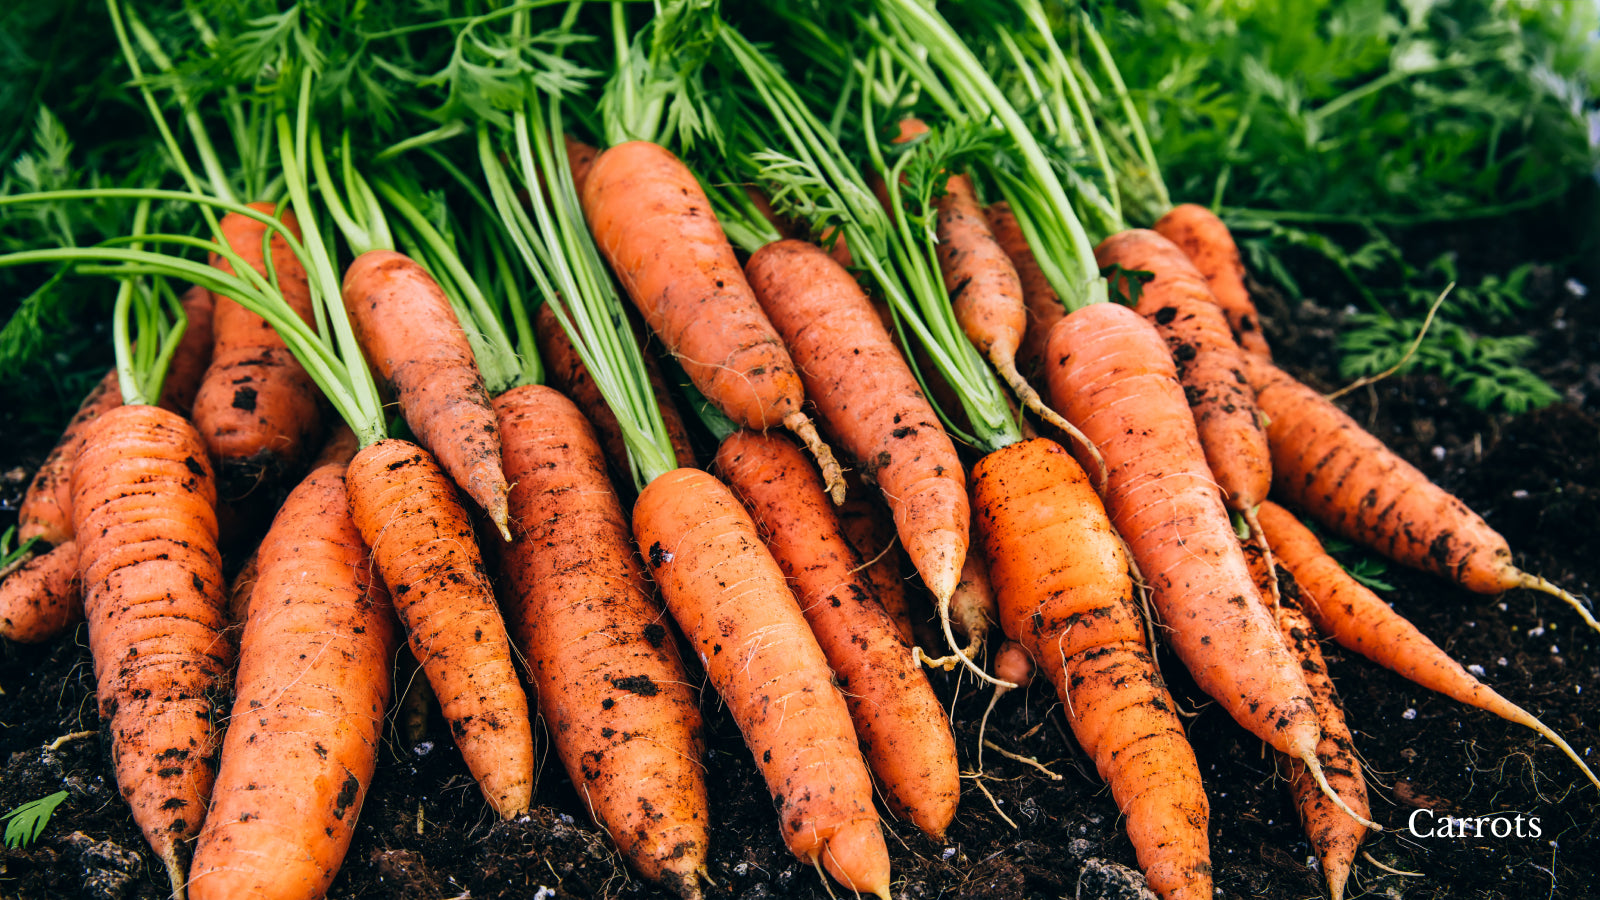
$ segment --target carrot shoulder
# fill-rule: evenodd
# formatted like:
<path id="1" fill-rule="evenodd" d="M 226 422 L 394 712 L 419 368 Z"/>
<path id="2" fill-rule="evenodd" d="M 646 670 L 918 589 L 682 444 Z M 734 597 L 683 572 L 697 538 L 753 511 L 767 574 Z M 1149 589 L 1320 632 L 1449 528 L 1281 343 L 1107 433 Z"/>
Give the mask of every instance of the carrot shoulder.
<path id="1" fill-rule="evenodd" d="M 588 171 L 581 194 L 584 212 L 596 243 L 653 332 L 662 340 L 702 394 L 738 424 L 758 431 L 781 425 L 796 433 L 817 458 L 837 502 L 843 499 L 841 475 L 832 455 L 801 408 L 805 394 L 793 360 L 756 299 L 697 179 L 679 159 L 658 144 L 636 141 L 617 145 L 600 154 Z"/>
<path id="2" fill-rule="evenodd" d="M 531 803 L 533 772 L 532 732 L 526 697 L 512 664 L 509 639 L 486 574 L 470 520 L 452 484 L 426 450 L 403 440 L 387 439 L 363 448 L 350 464 L 346 477 L 351 514 L 391 595 L 411 648 L 435 691 L 464 760 L 491 806 L 504 819 L 526 811 Z"/>
<path id="3" fill-rule="evenodd" d="M 967 550 L 970 511 L 962 467 L 951 440 L 856 280 L 817 246 L 787 239 L 767 245 L 750 258 L 746 270 L 757 297 L 800 365 L 807 393 L 829 433 L 880 488 L 892 511 L 903 546 L 929 590 L 947 600 L 958 582 Z"/>
<path id="4" fill-rule="evenodd" d="M 391 690 L 390 662 L 399 638 L 387 592 L 372 572 L 367 548 L 350 517 L 342 462 L 316 467 L 287 498 L 260 548 L 252 608 L 242 637 L 234 703 L 209 816 L 197 844 L 190 885 L 192 900 L 241 897 L 310 900 L 324 896 L 343 859 L 376 764 Z"/>
<path id="5" fill-rule="evenodd" d="M 499 553 L 509 589 L 501 604 L 519 650 L 529 662 L 538 700 L 559 756 L 584 803 L 636 870 L 687 898 L 699 896 L 708 847 L 708 797 L 700 760 L 703 754 L 699 708 L 674 638 L 636 560 L 626 516 L 606 474 L 606 463 L 590 427 L 572 402 L 548 387 L 522 385 L 494 398 L 501 426 L 514 540 Z"/>
<path id="6" fill-rule="evenodd" d="M 222 717 L 217 705 L 219 684 L 231 662 L 222 601 L 224 587 L 217 550 L 216 489 L 203 442 L 188 421 L 153 406 L 122 406 L 99 417 L 87 432 L 73 470 L 74 526 L 79 542 L 89 640 L 98 686 L 99 712 L 111 735 L 111 753 L 118 786 L 148 840 L 166 866 L 176 894 L 182 896 L 187 843 L 200 829 L 212 791 L 217 736 L 212 725 Z"/>
<path id="7" fill-rule="evenodd" d="M 409 427 L 449 475 L 483 509 L 503 534 L 507 533 L 506 480 L 502 470 L 498 424 L 467 338 L 442 289 L 421 265 L 402 253 L 379 249 L 362 254 L 346 270 L 341 291 L 351 324 L 375 373 L 390 387 Z"/>
<path id="8" fill-rule="evenodd" d="M 949 720 L 910 648 L 875 595 L 860 560 L 842 534 L 839 519 L 808 459 L 786 438 L 740 430 L 723 440 L 716 458 L 716 468 L 755 519 L 770 550 L 792 585 L 808 624 L 842 685 L 862 750 L 891 808 L 938 841 L 954 817 L 959 800 L 959 769 Z"/>
<path id="9" fill-rule="evenodd" d="M 1271 353 L 1261 328 L 1259 316 L 1244 282 L 1245 272 L 1237 245 L 1226 225 L 1211 211 L 1195 204 L 1182 204 L 1172 209 L 1153 226 L 1155 230 L 1181 248 L 1202 274 L 1227 317 L 1230 327 L 1239 345 L 1248 352 L 1270 359 Z"/>
<path id="10" fill-rule="evenodd" d="M 1103 303 L 1083 307 L 1057 323 L 1049 345 L 1051 395 L 1055 406 L 1099 447 L 1110 472 L 1105 506 L 1147 581 L 1174 650 L 1205 692 L 1219 701 L 1236 721 L 1279 750 L 1297 758 L 1313 757 L 1321 733 L 1298 665 L 1283 647 L 1276 625 L 1261 602 L 1200 447 L 1194 423 L 1167 348 L 1151 324 L 1126 307 Z"/>
<path id="11" fill-rule="evenodd" d="M 710 681 L 729 708 L 775 799 L 783 841 L 798 858 L 822 866 L 850 890 L 889 898 L 889 858 L 872 797 L 871 780 L 859 750 L 849 714 L 825 658 L 779 568 L 763 544 L 752 521 L 735 496 L 712 476 L 699 470 L 678 469 L 655 478 L 640 495 L 633 512 L 634 536 L 673 616 L 700 657 Z"/>
<path id="12" fill-rule="evenodd" d="M 1209 811 L 1196 760 L 1145 641 L 1145 628 L 1135 600 L 1127 557 L 1085 472 L 1060 445 L 1036 438 L 989 454 L 974 467 L 975 507 L 993 583 L 999 595 L 1003 627 L 1056 686 L 1073 732 L 1111 789 L 1149 884 L 1166 900 L 1203 900 L 1212 894 L 1207 827 Z"/>
<path id="13" fill-rule="evenodd" d="M 267 321 L 224 296 L 217 296 L 213 312 L 213 353 L 193 405 L 193 419 L 217 466 L 221 496 L 230 499 L 251 495 L 265 484 L 275 489 L 280 479 L 302 466 L 321 425 L 318 389 Z M 270 261 L 284 300 L 307 322 L 311 321 L 310 291 L 304 268 L 281 236 L 274 235 L 270 243 Z M 229 213 L 220 222 L 228 246 L 259 273 L 267 275 L 267 258 L 264 254 L 265 225 L 247 216 Z M 300 233 L 293 212 L 283 211 L 281 220 L 295 234 Z M 220 254 L 212 253 L 212 265 L 231 274 L 232 267 Z M 256 203 L 251 208 L 270 214 L 276 209 L 272 203 Z"/>

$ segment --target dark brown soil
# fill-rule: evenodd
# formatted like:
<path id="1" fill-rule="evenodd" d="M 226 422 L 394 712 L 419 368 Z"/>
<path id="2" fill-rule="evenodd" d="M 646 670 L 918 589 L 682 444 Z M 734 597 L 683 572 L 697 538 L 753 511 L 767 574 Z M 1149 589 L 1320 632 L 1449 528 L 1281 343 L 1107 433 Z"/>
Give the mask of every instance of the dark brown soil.
<path id="1" fill-rule="evenodd" d="M 1564 756 L 1530 732 L 1433 694 L 1329 644 L 1326 653 L 1368 771 L 1374 816 L 1391 830 L 1369 838 L 1349 895 L 1415 898 L 1579 898 L 1593 895 L 1600 880 L 1600 795 Z M 1487 415 L 1463 407 L 1435 378 L 1399 377 L 1346 398 L 1347 410 L 1508 537 L 1522 567 L 1590 597 L 1600 586 L 1600 314 L 1563 285 L 1571 271 L 1554 267 L 1537 278 L 1542 301 L 1526 327 L 1540 342 L 1535 365 L 1567 398 L 1562 404 L 1522 416 Z M 629 874 L 590 822 L 555 759 L 547 755 L 534 815 L 506 824 L 494 822 L 437 718 L 426 742 L 409 748 L 390 735 L 350 853 L 330 895 L 337 898 L 664 897 Z M 1139 896 L 1136 863 L 1110 796 L 1070 737 L 1054 696 L 1038 686 L 1003 699 L 990 719 L 988 737 L 1009 751 L 1038 759 L 1061 779 L 988 750 L 982 780 L 995 805 L 968 779 L 960 812 L 945 843 L 933 843 L 905 823 L 889 823 L 895 898 L 1118 898 Z M 64 788 L 71 794 L 33 847 L 0 851 L 0 898 L 154 898 L 166 896 L 164 877 L 111 785 L 104 744 L 96 734 L 43 749 L 61 735 L 97 729 L 90 663 L 82 632 L 45 646 L 0 646 L 0 811 Z M 1389 567 L 1387 598 L 1432 638 L 1509 698 L 1541 716 L 1588 759 L 1600 764 L 1600 639 L 1555 599 L 1525 590 L 1499 597 L 1475 596 L 1430 576 Z M 1211 800 L 1211 843 L 1218 897 L 1312 898 L 1325 891 L 1269 754 L 1200 694 L 1167 654 L 1162 661 L 1184 710 Z M 704 702 L 710 733 L 713 898 L 825 898 L 829 893 L 816 872 L 796 861 L 782 845 L 766 791 L 726 711 L 708 692 Z M 1264 317 L 1280 363 L 1322 388 L 1334 385 L 1332 342 L 1348 299 L 1329 278 L 1320 304 L 1263 297 Z M 1523 815 L 1524 837 L 1415 837 L 1405 827 L 1416 810 L 1427 816 Z M 990 696 L 967 679 L 938 675 L 935 684 L 953 706 L 964 771 L 975 770 L 979 718 Z M 49 435 L 26 435 L 0 448 L 0 471 L 38 464 Z M 8 481 L 2 490 L 13 504 L 21 488 Z"/>

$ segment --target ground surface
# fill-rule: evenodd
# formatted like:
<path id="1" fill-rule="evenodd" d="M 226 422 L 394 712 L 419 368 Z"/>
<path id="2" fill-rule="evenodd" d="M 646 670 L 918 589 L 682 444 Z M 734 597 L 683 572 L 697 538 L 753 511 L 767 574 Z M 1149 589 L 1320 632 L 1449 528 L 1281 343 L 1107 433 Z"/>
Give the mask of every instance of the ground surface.
<path id="1" fill-rule="evenodd" d="M 1367 767 L 1374 816 L 1392 830 L 1367 841 L 1373 861 L 1359 860 L 1349 895 L 1415 898 L 1575 898 L 1591 896 L 1600 878 L 1600 792 L 1582 783 L 1572 763 L 1530 732 L 1432 694 L 1331 645 L 1325 651 Z M 1487 415 L 1463 408 L 1435 378 L 1399 377 L 1346 398 L 1345 408 L 1509 538 L 1519 564 L 1588 597 L 1600 595 L 1600 311 L 1564 285 L 1575 271 L 1556 264 L 1535 279 L 1540 303 L 1526 327 L 1541 343 L 1533 366 L 1564 393 L 1564 403 L 1520 417 Z M 437 717 L 427 743 L 408 748 L 391 735 L 333 898 L 665 897 L 632 876 L 589 821 L 554 757 L 545 759 L 535 814 L 520 822 L 494 823 Z M 1061 773 L 1060 782 L 989 750 L 984 784 L 1019 828 L 1012 829 L 968 779 L 960 812 L 944 843 L 933 843 L 904 823 L 890 823 L 895 898 L 1103 898 L 1136 896 L 1119 867 L 1136 863 L 1111 799 L 1070 737 L 1054 697 L 1038 686 L 1003 699 L 990 720 L 989 739 Z M 26 850 L 0 850 L 0 898 L 164 898 L 164 877 L 110 783 L 105 748 L 96 735 L 42 749 L 59 736 L 97 728 L 89 657 L 82 632 L 42 646 L 0 645 L 0 811 L 64 788 L 71 792 L 37 844 Z M 1600 639 L 1556 600 L 1533 592 L 1477 597 L 1432 577 L 1389 568 L 1387 597 L 1421 629 L 1508 697 L 1541 716 L 1591 761 L 1600 758 Z M 1163 663 L 1183 708 L 1200 710 L 1188 723 L 1211 801 L 1211 846 L 1219 897 L 1311 898 L 1324 891 L 1295 816 L 1259 742 L 1231 723 L 1163 653 Z M 711 898 L 826 898 L 818 876 L 783 849 L 765 790 L 726 711 L 707 694 L 713 831 Z M 1313 303 L 1263 296 L 1263 311 L 1278 360 L 1319 388 L 1336 385 L 1331 344 L 1347 300 L 1328 278 Z M 1520 814 L 1540 820 L 1540 837 L 1416 838 L 1404 832 L 1408 817 L 1421 807 L 1441 815 Z M 935 683 L 952 708 L 966 772 L 973 769 L 979 717 L 989 698 L 969 681 L 939 677 Z M 1415 238 L 1490 257 L 1520 252 L 1492 233 L 1471 230 Z M 29 433 L 0 444 L 0 471 L 36 466 L 53 437 Z M 8 525 L 21 487 L 4 486 Z"/>

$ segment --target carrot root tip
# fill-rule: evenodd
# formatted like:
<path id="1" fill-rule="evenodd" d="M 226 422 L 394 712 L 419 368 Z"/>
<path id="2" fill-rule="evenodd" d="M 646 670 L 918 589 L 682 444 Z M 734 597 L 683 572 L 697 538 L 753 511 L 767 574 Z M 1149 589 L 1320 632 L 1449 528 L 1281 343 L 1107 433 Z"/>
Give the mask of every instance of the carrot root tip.
<path id="1" fill-rule="evenodd" d="M 1094 462 L 1093 483 L 1097 492 L 1103 495 L 1107 486 L 1108 472 L 1105 460 L 1096 446 L 1075 426 L 1054 410 L 1050 408 L 1017 369 L 1014 360 L 1005 358 L 996 353 L 992 361 L 1023 405 L 1066 435 L 1084 451 Z"/>
<path id="2" fill-rule="evenodd" d="M 798 437 L 815 459 L 820 469 L 829 495 L 836 506 L 843 505 L 846 498 L 846 487 L 841 468 L 828 444 L 822 440 L 813 423 L 803 412 L 795 411 L 784 417 L 783 425 Z"/>
<path id="3" fill-rule="evenodd" d="M 1512 571 L 1516 586 L 1553 595 L 1564 601 L 1574 609 L 1593 630 L 1600 631 L 1600 624 L 1584 602 L 1577 597 L 1545 579 L 1513 568 Z"/>
<path id="4" fill-rule="evenodd" d="M 1380 832 L 1384 830 L 1382 826 L 1356 812 L 1332 787 L 1328 782 L 1315 752 L 1304 755 L 1301 759 L 1322 791 L 1334 805 L 1364 827 L 1374 832 Z"/>

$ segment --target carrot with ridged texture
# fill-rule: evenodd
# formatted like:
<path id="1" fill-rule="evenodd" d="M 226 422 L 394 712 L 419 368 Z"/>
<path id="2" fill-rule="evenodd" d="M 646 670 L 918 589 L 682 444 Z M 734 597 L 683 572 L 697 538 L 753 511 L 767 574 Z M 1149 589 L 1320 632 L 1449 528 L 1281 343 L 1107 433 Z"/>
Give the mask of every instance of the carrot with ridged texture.
<path id="1" fill-rule="evenodd" d="M 1207 828 L 1209 810 L 1195 757 L 1150 653 L 1124 549 L 1082 467 L 1059 444 L 1036 438 L 990 453 L 973 468 L 975 510 L 1001 611 L 1002 627 L 1056 687 L 1075 736 L 1111 790 L 1150 886 L 1166 900 L 1201 900 L 1212 895 Z"/>
<path id="2" fill-rule="evenodd" d="M 213 354 L 194 402 L 192 419 L 205 439 L 218 472 L 220 495 L 228 500 L 243 497 L 263 487 L 275 489 L 281 479 L 301 466 L 322 423 L 318 389 L 269 322 L 226 296 L 217 296 L 213 313 Z M 283 301 L 305 322 L 312 322 L 310 290 L 305 269 L 281 235 L 274 234 L 269 245 L 271 263 Z M 263 254 L 266 224 L 232 212 L 221 219 L 222 232 L 229 248 L 259 273 L 267 275 L 267 257 Z M 301 232 L 293 212 L 284 210 L 280 220 L 297 237 Z M 223 255 L 212 253 L 212 265 L 227 274 L 234 271 Z M 277 207 L 270 203 L 254 203 L 251 209 L 272 215 Z"/>
<path id="3" fill-rule="evenodd" d="M 508 537 L 506 499 L 508 488 L 501 466 L 498 426 L 484 383 L 461 325 L 440 286 L 416 260 L 393 250 L 372 249 L 357 257 L 345 272 L 342 289 L 345 307 L 373 371 L 392 389 L 404 418 L 417 439 L 489 517 L 503 535 Z"/>
<path id="4" fill-rule="evenodd" d="M 499 552 L 509 589 L 502 602 L 509 628 L 530 668 L 540 706 L 561 761 L 594 820 L 606 830 L 634 869 L 686 898 L 699 897 L 709 843 L 707 789 L 699 760 L 703 753 L 698 701 L 661 608 L 638 565 L 625 512 L 607 476 L 605 459 L 590 426 L 573 402 L 549 387 L 516 386 L 493 400 L 501 423 L 514 541 Z"/>
<path id="5" fill-rule="evenodd" d="M 903 552 L 900 547 L 892 516 L 881 497 L 866 489 L 855 470 L 846 471 L 848 494 L 846 502 L 837 508 L 842 532 L 863 561 L 863 570 L 879 600 L 908 644 L 916 643 L 912 628 L 911 598 L 902 568 Z"/>
<path id="6" fill-rule="evenodd" d="M 852 891 L 888 898 L 891 867 L 878 816 L 873 806 L 870 774 L 858 748 L 848 708 L 832 680 L 832 673 L 779 567 L 763 545 L 753 522 L 736 497 L 711 475 L 694 469 L 677 469 L 654 478 L 641 493 L 633 513 L 634 536 L 673 616 L 700 657 L 709 679 L 737 722 L 778 807 L 781 835 L 798 858 L 821 866 Z"/>
<path id="7" fill-rule="evenodd" d="M 342 461 L 317 466 L 290 494 L 261 545 L 252 608 L 242 637 L 234 703 L 208 818 L 196 848 L 189 887 L 192 900 L 248 897 L 263 900 L 314 900 L 325 895 L 342 862 L 375 769 L 392 688 L 390 666 L 399 638 L 387 592 L 372 570 L 369 553 L 350 517 Z"/>
<path id="8" fill-rule="evenodd" d="M 182 896 L 188 841 L 199 832 L 212 789 L 219 715 L 217 691 L 231 663 L 222 598 L 224 587 L 217 549 L 216 488 L 205 446 L 193 426 L 175 414 L 151 406 L 125 405 L 102 414 L 88 428 L 72 471 L 74 526 L 78 538 L 90 648 L 94 661 L 100 715 L 111 735 L 111 752 L 117 785 L 145 836 L 166 867 L 176 894 Z"/>
<path id="9" fill-rule="evenodd" d="M 1260 592 L 1280 597 L 1273 611 L 1286 647 L 1300 660 L 1301 668 L 1316 707 L 1323 736 L 1317 752 L 1329 784 L 1361 815 L 1370 816 L 1365 780 L 1341 702 L 1325 663 L 1315 629 L 1302 607 L 1300 589 L 1292 574 L 1273 565 L 1271 556 L 1254 543 L 1246 543 L 1243 549 Z M 1319 860 L 1332 900 L 1341 900 L 1357 852 L 1367 829 L 1329 802 L 1303 764 L 1275 751 L 1284 771 L 1305 832 Z M 1268 582 L 1287 582 L 1281 588 Z"/>
<path id="10" fill-rule="evenodd" d="M 625 443 L 616 416 L 606 404 L 597 386 L 559 322 L 556 314 L 549 304 L 542 304 L 535 315 L 535 326 L 541 359 L 552 385 L 576 403 L 596 432 L 607 459 L 616 473 L 624 479 L 630 470 Z M 682 416 L 668 398 L 665 381 L 653 357 L 646 356 L 644 361 L 675 456 L 681 467 L 698 467 Z"/>
<path id="11" fill-rule="evenodd" d="M 1068 312 L 1035 258 L 1015 214 L 1007 202 L 1001 201 L 986 206 L 985 216 L 992 233 L 1013 264 L 1020 281 L 1027 321 L 1016 355 L 1019 370 L 1031 383 L 1045 384 L 1046 349 L 1051 329 Z"/>
<path id="12" fill-rule="evenodd" d="M 588 172 L 580 197 L 595 242 L 649 325 L 703 394 L 737 424 L 760 431 L 781 425 L 798 435 L 817 460 L 836 502 L 843 501 L 843 484 L 838 464 L 801 407 L 806 395 L 794 362 L 758 303 L 697 179 L 673 153 L 654 143 L 633 140 L 602 151 Z"/>
<path id="13" fill-rule="evenodd" d="M 465 762 L 491 806 L 505 820 L 526 811 L 531 803 L 533 772 L 532 733 L 526 698 L 512 664 L 510 642 L 485 570 L 470 518 L 456 498 L 454 486 L 428 451 L 407 441 L 385 439 L 364 447 L 351 462 L 346 478 L 352 517 L 388 587 L 411 648 L 433 686 Z"/>
<path id="14" fill-rule="evenodd" d="M 1507 540 L 1456 497 L 1443 490 L 1326 398 L 1264 359 L 1247 355 L 1245 372 L 1267 417 L 1276 494 L 1340 535 L 1412 567 L 1438 574 L 1473 592 L 1492 595 L 1520 587 L 1552 594 L 1570 605 L 1592 629 L 1600 630 L 1600 623 L 1579 599 L 1549 582 L 1515 567 Z"/>
<path id="15" fill-rule="evenodd" d="M 1324 551 L 1319 539 L 1290 512 L 1270 500 L 1261 506 L 1261 521 L 1283 567 L 1290 571 L 1299 585 L 1306 612 L 1321 630 L 1342 646 L 1396 672 L 1419 685 L 1533 730 L 1565 752 L 1598 788 L 1600 783 L 1587 765 L 1560 736 L 1531 714 L 1476 679 L 1437 645 L 1368 588 L 1358 582 Z"/>
<path id="16" fill-rule="evenodd" d="M 1105 506 L 1153 593 L 1153 600 L 1174 650 L 1203 691 L 1217 700 L 1237 723 L 1321 776 L 1315 750 L 1322 737 L 1313 705 L 1298 665 L 1283 646 L 1276 625 L 1259 597 L 1205 458 L 1170 352 L 1152 324 L 1128 308 L 1100 302 L 1080 308 L 1056 324 L 1049 343 L 1051 397 L 1055 406 L 1100 448 L 1110 471 Z"/>
<path id="17" fill-rule="evenodd" d="M 931 592 L 946 603 L 957 585 L 968 547 L 969 505 L 962 467 L 954 445 L 856 279 L 813 244 L 788 240 L 768 244 L 750 258 L 745 269 L 757 298 L 800 366 L 807 393 L 829 433 L 878 487 L 892 510 L 903 547 Z"/>
<path id="18" fill-rule="evenodd" d="M 1175 207 L 1156 222 L 1153 228 L 1182 249 L 1203 275 L 1218 303 L 1225 313 L 1232 332 L 1241 348 L 1270 360 L 1271 352 L 1261 327 L 1260 317 L 1244 283 L 1245 272 L 1237 245 L 1226 225 L 1210 210 L 1195 204 L 1182 204 Z"/>
<path id="19" fill-rule="evenodd" d="M 749 510 L 769 548 L 792 585 L 801 608 L 843 689 L 862 751 L 891 809 L 907 818 L 934 840 L 942 840 L 959 804 L 959 769 L 949 720 L 907 644 L 873 592 L 856 553 L 842 535 L 839 518 L 826 497 L 822 483 L 799 448 L 782 436 L 739 431 L 724 439 L 715 458 L 715 469 Z"/>

